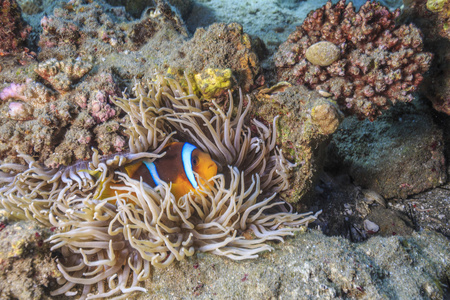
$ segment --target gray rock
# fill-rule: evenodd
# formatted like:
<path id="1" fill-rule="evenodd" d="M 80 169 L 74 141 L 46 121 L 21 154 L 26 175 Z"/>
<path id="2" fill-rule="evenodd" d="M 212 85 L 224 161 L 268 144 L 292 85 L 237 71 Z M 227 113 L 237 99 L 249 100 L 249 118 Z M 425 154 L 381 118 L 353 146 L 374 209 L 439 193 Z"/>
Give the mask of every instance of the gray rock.
<path id="1" fill-rule="evenodd" d="M 385 112 L 375 122 L 365 121 L 359 121 L 355 118 L 348 118 L 344 120 L 334 135 L 328 152 L 329 156 L 329 165 L 336 169 L 347 169 L 355 184 L 375 191 L 385 198 L 397 197 L 402 198 L 444 184 L 447 178 L 445 165 L 443 132 L 434 122 L 429 110 L 420 106 L 417 102 L 416 105 L 399 103 L 390 110 Z"/>
<path id="2" fill-rule="evenodd" d="M 329 66 L 339 58 L 340 52 L 339 47 L 332 43 L 327 41 L 321 41 L 310 46 L 306 51 L 305 56 L 308 61 L 315 65 L 324 66 Z"/>
<path id="3" fill-rule="evenodd" d="M 148 294 L 140 294 L 139 299 L 322 299 L 345 298 L 372 299 L 421 299 L 426 298 L 443 299 L 443 283 L 449 275 L 450 259 L 450 247 L 448 239 L 439 234 L 430 231 L 416 232 L 407 238 L 396 236 L 387 238 L 375 237 L 363 243 L 353 244 L 342 238 L 325 236 L 318 231 L 314 230 L 306 233 L 297 234 L 295 238 L 288 238 L 284 244 L 277 244 L 273 252 L 264 254 L 257 259 L 238 262 L 208 254 L 199 254 L 187 260 L 174 264 L 166 270 L 155 269 L 151 282 L 147 281 Z"/>

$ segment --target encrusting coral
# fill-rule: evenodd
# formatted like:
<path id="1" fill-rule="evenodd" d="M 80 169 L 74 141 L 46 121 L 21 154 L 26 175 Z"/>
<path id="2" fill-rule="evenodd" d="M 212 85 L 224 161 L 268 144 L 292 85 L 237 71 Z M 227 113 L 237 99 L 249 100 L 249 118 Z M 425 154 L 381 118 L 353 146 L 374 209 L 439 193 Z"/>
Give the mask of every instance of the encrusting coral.
<path id="1" fill-rule="evenodd" d="M 31 15 L 37 14 L 43 11 L 43 5 L 42 0 L 17 0 L 17 2 L 21 8 L 22 12 L 26 14 Z"/>
<path id="2" fill-rule="evenodd" d="M 39 45 L 42 49 L 39 54 L 40 61 L 54 57 L 63 58 L 91 55 L 97 57 L 101 57 L 117 51 L 121 52 L 127 49 L 134 51 L 138 50 L 159 32 L 169 30 L 170 34 L 188 36 L 187 31 L 181 19 L 170 7 L 165 1 L 160 0 L 150 1 L 145 6 L 152 6 L 140 12 L 142 15 L 141 19 L 130 22 L 130 16 L 125 12 L 125 8 L 120 6 L 111 6 L 102 1 L 84 1 L 76 0 L 57 7 L 52 15 L 41 19 L 42 32 L 40 36 Z"/>
<path id="3" fill-rule="evenodd" d="M 111 126 L 119 121 L 120 108 L 116 107 L 108 99 L 122 94 L 112 70 L 108 68 L 91 70 L 87 72 L 92 66 L 89 61 L 65 60 L 58 61 L 51 59 L 35 67 L 37 71 L 44 75 L 48 82 L 52 82 L 54 87 L 63 87 L 68 90 L 56 91 L 40 82 L 34 81 L 39 79 L 37 75 L 33 74 L 33 79 L 27 78 L 22 82 L 14 82 L 0 91 L 0 99 L 3 100 L 0 107 L 0 158 L 8 162 L 25 163 L 16 153 L 20 152 L 32 156 L 40 163 L 50 168 L 73 164 L 77 160 L 89 160 L 92 156 L 91 146 L 95 146 L 103 156 L 126 150 L 122 127 L 117 125 Z"/>
<path id="4" fill-rule="evenodd" d="M 309 14 L 301 26 L 289 36 L 288 40 L 281 45 L 275 56 L 275 62 L 279 79 L 306 86 L 333 95 L 344 112 L 373 120 L 385 109 L 397 101 L 407 102 L 412 100 L 412 94 L 423 79 L 422 74 L 428 70 L 432 57 L 431 53 L 423 52 L 423 45 L 420 31 L 413 25 L 396 25 L 395 21 L 399 14 L 398 10 L 392 13 L 386 8 L 377 3 L 368 1 L 356 12 L 351 2 L 345 6 L 345 0 L 341 0 L 333 5 L 330 1 L 324 6 Z M 336 53 L 336 46 L 340 51 L 340 56 L 333 55 L 334 61 L 330 60 L 329 65 L 323 66 L 315 64 L 314 56 L 325 57 L 325 53 Z"/>
<path id="5" fill-rule="evenodd" d="M 0 3 L 1 10 L 0 13 L 0 20 L 1 24 L 0 31 L 0 56 L 19 53 L 24 50 L 23 45 L 31 30 L 30 26 L 26 25 L 21 16 L 21 10 L 16 1 L 14 0 L 2 0 Z"/>
<path id="6" fill-rule="evenodd" d="M 323 97 L 319 92 L 311 90 L 302 85 L 292 85 L 287 82 L 280 82 L 274 86 L 266 89 L 261 89 L 256 95 L 249 113 L 252 118 L 256 118 L 266 124 L 270 123 L 274 118 L 278 118 L 277 135 L 278 133 L 277 144 L 284 150 L 284 154 L 287 159 L 295 164 L 289 179 L 289 187 L 279 193 L 286 201 L 295 206 L 297 211 L 302 211 L 314 201 L 312 196 L 314 187 L 319 181 L 318 171 L 322 168 L 321 164 L 325 159 L 325 150 L 329 142 L 330 135 L 336 131 L 343 118 L 343 114 L 331 97 Z"/>
<path id="7" fill-rule="evenodd" d="M 93 67 L 91 63 L 83 61 L 79 61 L 72 59 L 68 59 L 60 61 L 53 58 L 39 64 L 35 70 L 36 73 L 51 84 L 54 89 L 60 92 L 65 92 L 69 90 L 73 82 L 78 80 L 90 71 Z"/>
<path id="8" fill-rule="evenodd" d="M 22 84 L 13 83 L 8 87 L 4 89 L 0 93 L 0 100 L 15 99 L 19 99 L 24 102 L 31 104 L 35 108 L 43 108 L 46 103 L 53 101 L 56 99 L 55 93 L 44 85 L 27 78 L 26 83 Z"/>
<path id="9" fill-rule="evenodd" d="M 44 168 L 27 155 L 22 155 L 29 166 L 3 163 L 0 180 L 4 184 L 0 191 L 1 206 L 16 217 L 36 220 L 46 225 L 56 227 L 57 231 L 49 240 L 53 245 L 52 250 L 59 250 L 63 254 L 57 265 L 64 277 L 59 282 L 62 286 L 51 294 L 73 296 L 80 291 L 73 287 L 82 285 L 81 298 L 95 299 L 146 290 L 139 284 L 150 276 L 151 266 L 162 268 L 197 252 L 209 252 L 236 260 L 254 258 L 261 252 L 272 249 L 266 242 L 272 240 L 282 241 L 284 237 L 316 218 L 317 214 L 296 214 L 276 195 L 289 187 L 289 173 L 293 165 L 284 159 L 282 152 L 276 146 L 276 130 L 254 119 L 248 125 L 248 115 L 251 104 L 250 97 L 239 96 L 239 102 L 236 108 L 230 93 L 228 110 L 212 102 L 205 103 L 194 94 L 190 80 L 186 78 L 188 87 L 185 91 L 175 80 L 158 75 L 145 84 L 137 83 L 134 88 L 135 98 L 117 98 L 113 101 L 127 113 L 130 153 L 101 158 L 96 152 L 91 162 L 80 162 L 74 165 L 57 169 Z M 140 159 L 152 161 L 164 155 L 163 147 L 173 139 L 191 142 L 212 156 L 219 168 L 219 173 L 208 182 L 198 181 L 201 188 L 176 200 L 170 192 L 170 185 L 164 183 L 153 188 L 122 173 L 120 167 Z M 123 184 L 115 189 L 125 191 L 100 201 L 99 184 L 115 179 Z M 94 170 L 99 174 L 98 178 L 88 175 Z M 244 99 L 249 102 L 244 109 Z"/>

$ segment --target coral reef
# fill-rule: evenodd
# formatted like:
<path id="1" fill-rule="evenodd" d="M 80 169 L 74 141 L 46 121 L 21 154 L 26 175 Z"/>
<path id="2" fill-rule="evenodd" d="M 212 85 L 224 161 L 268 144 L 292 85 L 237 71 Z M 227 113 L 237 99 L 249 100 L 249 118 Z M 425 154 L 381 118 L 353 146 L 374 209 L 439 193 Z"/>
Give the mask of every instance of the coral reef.
<path id="1" fill-rule="evenodd" d="M 126 11 L 134 17 L 139 18 L 141 17 L 143 12 L 150 7 L 161 6 L 163 5 L 167 7 L 167 5 L 164 1 L 158 0 L 149 1 L 147 0 L 134 1 L 130 2 L 131 1 L 115 0 L 107 0 L 106 2 L 112 5 L 117 6 L 121 6 L 125 7 Z M 182 17 L 184 18 L 188 15 L 192 8 L 193 0 L 168 0 L 167 2 L 173 7 L 171 8 L 176 8 Z"/>
<path id="2" fill-rule="evenodd" d="M 0 99 L 4 100 L 0 108 L 0 114 L 4 117 L 0 121 L 0 156 L 10 162 L 22 160 L 17 156 L 18 152 L 32 155 L 47 166 L 56 168 L 62 165 L 68 165 L 78 159 L 83 160 L 91 158 L 92 153 L 91 147 L 96 145 L 103 155 L 126 149 L 125 138 L 122 132 L 123 128 L 116 126 L 105 126 L 110 130 L 107 134 L 97 127 L 112 119 L 118 120 L 118 109 L 109 101 L 109 97 L 119 95 L 120 91 L 111 70 L 107 68 L 98 69 L 92 74 L 85 73 L 92 69 L 92 64 L 88 62 L 70 60 L 58 61 L 52 59 L 37 66 L 35 71 L 45 77 L 54 87 L 59 89 L 59 93 L 38 82 L 28 79 L 23 83 L 13 83 L 3 89 L 0 93 Z"/>
<path id="3" fill-rule="evenodd" d="M 188 73 L 197 95 L 221 101 L 227 99 L 227 91 L 242 83 L 245 92 L 263 83 L 262 69 L 249 36 L 243 32 L 242 27 L 236 24 L 225 25 L 221 24 L 199 32 L 192 40 L 186 40 L 187 33 L 181 21 L 165 2 L 157 1 L 154 6 L 146 11 L 140 20 L 131 21 L 123 8 L 109 6 L 102 1 L 95 2 L 73 1 L 56 7 L 53 14 L 40 19 L 43 29 L 39 43 L 41 49 L 39 56 L 40 64 L 0 73 L 0 78 L 10 86 L 4 86 L 2 98 L 13 102 L 10 111 L 8 102 L 3 102 L 0 109 L 4 118 L 0 123 L 0 158 L 12 162 L 24 162 L 17 154 L 18 150 L 32 156 L 49 168 L 72 164 L 77 159 L 86 160 L 92 157 L 91 147 L 95 147 L 104 155 L 128 149 L 122 126 L 104 126 L 115 130 L 109 133 L 96 128 L 104 123 L 120 121 L 120 109 L 109 101 L 110 96 L 121 95 L 121 90 L 132 88 L 133 77 L 146 79 L 151 70 L 166 70 L 172 66 L 173 72 L 166 72 L 186 86 L 184 73 Z M 76 132 L 83 133 L 83 137 L 77 137 Z M 43 137 L 44 132 L 50 136 Z"/>
<path id="4" fill-rule="evenodd" d="M 152 275 L 152 281 L 148 286 L 151 293 L 143 295 L 136 300 L 153 300 L 162 299 L 168 295 L 176 299 L 322 299 L 364 299 L 372 297 L 378 299 L 446 299 L 446 283 L 449 277 L 448 270 L 450 266 L 450 246 L 447 238 L 437 233 L 426 230 L 414 233 L 408 237 L 397 236 L 385 237 L 376 237 L 362 243 L 352 243 L 341 237 L 328 237 L 315 229 L 305 234 L 298 234 L 295 238 L 286 240 L 283 244 L 274 245 L 277 249 L 253 261 L 243 261 L 238 264 L 231 264 L 224 259 L 211 255 L 195 257 L 163 270 L 156 269 Z"/>
<path id="5" fill-rule="evenodd" d="M 2 116 L 14 120 L 22 121 L 29 120 L 33 119 L 33 108 L 25 103 L 17 101 L 9 101 L 6 106 L 5 104 L 3 107 Z"/>
<path id="6" fill-rule="evenodd" d="M 236 23 L 226 24 L 216 23 L 211 25 L 208 29 L 199 28 L 192 38 L 171 54 L 169 61 L 171 61 L 170 66 L 176 69 L 180 68 L 191 72 L 195 75 L 204 72 L 212 72 L 206 70 L 225 69 L 231 69 L 238 86 L 242 88 L 244 92 L 248 92 L 264 83 L 264 79 L 257 54 L 255 48 L 249 35 L 243 32 L 242 26 Z"/>
<path id="7" fill-rule="evenodd" d="M 321 8 L 309 14 L 301 26 L 289 36 L 288 40 L 281 45 L 275 56 L 275 62 L 279 80 L 286 80 L 296 84 L 304 85 L 310 88 L 330 93 L 336 98 L 341 109 L 348 114 L 353 114 L 361 118 L 375 119 L 385 109 L 397 101 L 407 102 L 412 100 L 412 94 L 423 79 L 422 74 L 428 70 L 433 55 L 423 51 L 421 32 L 413 25 L 396 25 L 395 20 L 399 14 L 399 10 L 392 13 L 382 6 L 374 2 L 367 2 L 356 13 L 351 2 L 345 6 L 345 0 L 341 0 L 334 5 L 330 2 Z M 340 51 L 339 59 L 328 66 L 321 66 L 310 62 L 304 55 L 308 52 L 314 52 L 321 57 L 321 52 L 327 49 L 311 49 L 316 43 L 324 41 L 334 44 Z"/>
<path id="8" fill-rule="evenodd" d="M 318 174 L 317 170 L 321 170 L 325 155 L 325 151 L 330 135 L 334 133 L 344 117 L 332 99 L 323 97 L 316 91 L 312 91 L 303 86 L 293 86 L 286 82 L 282 82 L 270 88 L 263 89 L 256 95 L 257 101 L 255 101 L 250 113 L 252 117 L 266 124 L 273 118 L 278 118 L 278 129 L 280 146 L 286 153 L 286 158 L 293 163 L 293 171 L 289 179 L 289 187 L 280 193 L 287 201 L 296 205 L 297 211 L 303 211 L 310 204 L 313 188 L 318 182 Z"/>
<path id="9" fill-rule="evenodd" d="M 246 98 L 247 105 L 244 109 L 244 96 L 240 93 L 236 109 L 230 92 L 227 112 L 214 102 L 204 104 L 195 94 L 187 77 L 188 89 L 184 91 L 180 84 L 172 79 L 158 75 L 147 83 L 136 83 L 134 90 L 135 98 L 117 98 L 113 101 L 126 112 L 129 120 L 127 127 L 130 153 L 102 159 L 95 153 L 91 162 L 80 162 L 71 166 L 57 169 L 48 169 L 39 165 L 29 156 L 21 154 L 29 165 L 3 164 L 1 180 L 4 185 L 0 189 L 1 206 L 14 217 L 31 219 L 57 228 L 57 232 L 48 240 L 55 245 L 51 249 L 61 251 L 63 257 L 57 265 L 64 278 L 58 282 L 64 284 L 51 295 L 76 295 L 75 285 L 84 285 L 81 298 L 104 297 L 146 290 L 138 284 L 150 276 L 150 266 L 162 268 L 197 252 L 209 252 L 236 260 L 254 258 L 261 252 L 273 249 L 266 242 L 272 240 L 282 241 L 285 236 L 291 235 L 309 222 L 316 219 L 317 215 L 293 213 L 277 194 L 289 188 L 289 173 L 293 166 L 276 146 L 276 130 L 256 120 L 248 120 L 251 105 L 250 98 Z M 120 172 L 122 166 L 140 159 L 153 160 L 163 155 L 163 146 L 171 139 L 189 141 L 208 152 L 220 168 L 220 173 L 207 182 L 199 181 L 201 188 L 176 200 L 170 192 L 170 186 L 165 183 L 153 188 Z M 101 183 L 118 179 L 124 186 L 116 188 L 128 191 L 105 199 L 99 200 Z M 74 131 L 75 138 L 83 138 Z M 89 174 L 95 171 L 98 175 L 94 177 Z"/>
<path id="10" fill-rule="evenodd" d="M 0 56 L 3 56 L 12 54 L 16 54 L 24 50 L 23 43 L 26 39 L 31 30 L 31 27 L 26 25 L 21 16 L 21 10 L 16 1 L 14 0 L 2 0 L 0 4 L 1 9 L 0 16 L 1 27 L 0 30 Z"/>
<path id="11" fill-rule="evenodd" d="M 17 0 L 17 2 L 21 9 L 23 13 L 30 15 L 38 14 L 39 13 L 43 11 L 43 5 L 42 0 Z"/>
<path id="12" fill-rule="evenodd" d="M 429 74 L 425 79 L 424 85 L 427 87 L 424 92 L 428 99 L 432 102 L 433 106 L 436 110 L 444 113 L 450 116 L 450 58 L 447 50 L 450 46 L 450 2 L 437 0 L 415 0 L 410 2 L 403 12 L 401 17 L 405 20 L 414 22 L 421 30 L 424 34 L 424 43 L 427 50 L 433 52 L 435 56 Z"/>
<path id="13" fill-rule="evenodd" d="M 145 11 L 141 19 L 130 22 L 130 18 L 123 7 L 112 7 L 102 2 L 85 3 L 81 1 L 74 1 L 60 8 L 56 8 L 53 16 L 42 18 L 41 23 L 43 30 L 38 43 L 42 50 L 39 54 L 40 61 L 54 57 L 58 59 L 90 55 L 96 57 L 106 55 L 118 51 L 123 51 L 127 49 L 135 51 L 141 47 L 160 30 L 171 28 L 178 34 L 187 36 L 187 32 L 180 18 L 174 13 L 166 2 L 157 0 L 154 7 Z"/>
<path id="14" fill-rule="evenodd" d="M 33 81 L 28 78 L 24 84 L 13 83 L 9 86 L 3 89 L 0 93 L 0 100 L 14 99 L 18 99 L 28 103 L 35 108 L 43 108 L 47 102 L 51 102 L 56 100 L 56 96 L 54 92 L 43 84 Z"/>
<path id="15" fill-rule="evenodd" d="M 155 0 L 155 5 L 150 9 L 145 12 L 139 21 L 129 24 L 126 37 L 128 42 L 130 40 L 131 50 L 138 50 L 143 45 L 159 31 L 163 30 L 167 30 L 167 28 L 173 28 L 174 31 L 184 36 L 188 35 L 187 31 L 182 20 L 175 11 L 172 10 L 170 6 L 165 1 L 159 0 Z M 143 2 L 148 5 L 147 1 Z"/>
<path id="16" fill-rule="evenodd" d="M 109 153 L 122 152 L 127 149 L 127 144 L 125 138 L 120 134 L 120 126 L 119 122 L 115 121 L 109 121 L 105 123 L 98 126 L 94 129 L 98 149 L 103 153 Z"/>
<path id="17" fill-rule="evenodd" d="M 79 61 L 72 59 L 68 59 L 61 61 L 56 60 L 58 59 L 51 59 L 39 64 L 35 70 L 38 75 L 50 83 L 53 88 L 60 93 L 68 91 L 73 83 L 80 79 L 92 69 L 92 64 L 88 62 L 83 61 Z"/>
<path id="18" fill-rule="evenodd" d="M 51 230 L 34 222 L 8 222 L 6 218 L 6 212 L 0 209 L 0 299 L 47 299 L 47 288 L 52 288 L 56 283 L 56 278 L 61 276 L 52 257 L 49 245 L 43 241 L 51 235 Z"/>
<path id="19" fill-rule="evenodd" d="M 94 118 L 94 120 L 98 123 L 102 123 L 106 121 L 112 117 L 115 116 L 116 112 L 107 102 L 107 97 L 104 91 L 97 91 L 93 92 L 94 96 L 88 107 L 90 113 Z"/>
<path id="20" fill-rule="evenodd" d="M 110 10 L 110 13 L 106 13 L 98 6 L 76 2 L 61 8 L 55 8 L 54 15 L 48 17 L 44 16 L 41 21 L 41 25 L 43 29 L 38 45 L 42 48 L 39 57 L 41 61 L 51 58 L 59 59 L 79 56 L 89 54 L 91 55 L 98 51 L 101 53 L 110 52 L 113 45 L 120 46 L 124 44 L 124 34 L 117 24 L 126 20 L 123 9 Z M 75 14 L 70 12 L 79 12 Z M 87 51 L 87 53 L 82 52 Z"/>

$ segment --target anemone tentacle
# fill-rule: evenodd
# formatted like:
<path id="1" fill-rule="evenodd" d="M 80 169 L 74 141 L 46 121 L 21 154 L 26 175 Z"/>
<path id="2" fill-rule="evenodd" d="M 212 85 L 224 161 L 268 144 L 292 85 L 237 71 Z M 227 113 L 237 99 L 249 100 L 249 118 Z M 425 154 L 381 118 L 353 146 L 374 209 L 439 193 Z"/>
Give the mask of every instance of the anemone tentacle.
<path id="1" fill-rule="evenodd" d="M 175 261 L 194 255 L 196 251 L 209 252 L 236 260 L 256 258 L 260 252 L 272 250 L 266 241 L 280 241 L 317 218 L 318 213 L 295 214 L 279 196 L 279 192 L 288 189 L 290 172 L 294 165 L 285 159 L 281 150 L 276 147 L 276 118 L 270 127 L 256 120 L 248 121 L 251 98 L 240 91 L 237 106 L 229 91 L 229 106 L 227 110 L 212 101 L 206 105 L 194 94 L 193 87 L 186 75 L 187 91 L 178 82 L 157 74 L 154 79 L 144 83 L 137 81 L 133 89 L 135 98 L 126 95 L 111 100 L 127 113 L 130 153 L 101 158 L 95 150 L 91 162 L 80 162 L 72 166 L 52 170 L 40 166 L 30 156 L 22 155 L 29 165 L 0 164 L 0 206 L 16 217 L 34 219 L 43 224 L 56 227 L 58 231 L 47 240 L 53 244 L 52 251 L 60 251 L 63 257 L 57 264 L 64 278 L 58 281 L 62 286 L 51 295 L 75 296 L 77 286 L 82 286 L 81 299 L 94 299 L 146 290 L 140 284 L 151 275 L 151 266 L 163 269 Z M 154 188 L 123 173 L 120 167 L 142 159 L 154 160 L 164 155 L 164 145 L 175 138 L 192 142 L 205 152 L 209 152 L 222 171 L 209 181 L 197 180 L 200 186 L 198 190 L 176 199 L 170 192 L 170 184 L 162 183 Z M 113 197 L 100 199 L 102 185 L 112 179 L 123 184 L 113 188 L 119 191 Z M 253 239 L 246 239 L 241 235 L 245 231 L 253 232 Z"/>

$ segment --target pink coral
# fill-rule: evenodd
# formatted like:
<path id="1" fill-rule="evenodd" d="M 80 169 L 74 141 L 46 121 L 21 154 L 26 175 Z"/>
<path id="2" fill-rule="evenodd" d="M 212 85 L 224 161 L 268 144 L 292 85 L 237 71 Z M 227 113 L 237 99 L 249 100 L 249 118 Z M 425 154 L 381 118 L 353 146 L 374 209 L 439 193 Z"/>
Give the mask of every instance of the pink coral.
<path id="1" fill-rule="evenodd" d="M 10 119 L 23 121 L 25 120 L 29 120 L 33 119 L 33 109 L 28 105 L 22 102 L 13 101 L 8 103 L 8 116 Z"/>
<path id="2" fill-rule="evenodd" d="M 3 89 L 0 93 L 0 99 L 4 100 L 11 99 L 17 99 L 21 100 L 30 104 L 35 108 L 43 108 L 47 103 L 55 100 L 56 98 L 54 92 L 42 84 L 34 81 L 28 78 L 25 83 L 21 84 L 16 83 L 12 83 L 7 87 Z"/>
<path id="3" fill-rule="evenodd" d="M 449 53 L 450 45 L 450 32 L 449 28 L 450 22 L 450 1 L 438 1 L 416 0 L 407 2 L 405 6 L 410 5 L 403 12 L 402 17 L 414 21 L 424 34 L 424 42 L 427 47 L 435 56 L 430 72 L 426 77 L 424 93 L 431 102 L 435 110 L 445 113 L 450 116 L 450 57 Z"/>
<path id="4" fill-rule="evenodd" d="M 386 8 L 377 3 L 366 2 L 356 14 L 352 2 L 345 6 L 345 0 L 341 0 L 336 4 L 328 3 L 324 6 L 309 14 L 302 25 L 290 35 L 287 41 L 281 45 L 275 56 L 275 62 L 279 80 L 285 80 L 311 88 L 331 93 L 337 100 L 343 110 L 349 114 L 354 114 L 361 118 L 375 119 L 385 109 L 397 101 L 407 102 L 412 99 L 412 94 L 423 79 L 422 74 L 428 70 L 432 55 L 422 51 L 422 39 L 420 31 L 413 25 L 396 25 L 395 21 L 400 11 L 391 12 Z M 339 58 L 328 66 L 315 65 L 306 59 L 305 54 L 310 46 L 321 41 L 328 41 L 340 48 Z"/>
<path id="5" fill-rule="evenodd" d="M 4 88 L 0 93 L 0 98 L 1 100 L 5 100 L 13 98 L 18 99 L 25 101 L 26 101 L 26 97 L 24 95 L 25 90 L 26 86 L 25 84 L 11 83 L 9 87 Z"/>
<path id="6" fill-rule="evenodd" d="M 89 109 L 90 113 L 97 123 L 102 123 L 106 121 L 112 117 L 115 116 L 116 112 L 107 102 L 107 97 L 104 91 L 98 91 L 97 92 L 94 96 L 89 105 Z"/>
<path id="7" fill-rule="evenodd" d="M 124 149 L 126 145 L 126 142 L 124 138 L 120 136 L 116 136 L 116 137 L 113 144 L 114 147 L 117 152 L 122 152 Z"/>

